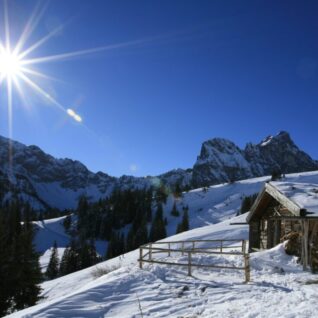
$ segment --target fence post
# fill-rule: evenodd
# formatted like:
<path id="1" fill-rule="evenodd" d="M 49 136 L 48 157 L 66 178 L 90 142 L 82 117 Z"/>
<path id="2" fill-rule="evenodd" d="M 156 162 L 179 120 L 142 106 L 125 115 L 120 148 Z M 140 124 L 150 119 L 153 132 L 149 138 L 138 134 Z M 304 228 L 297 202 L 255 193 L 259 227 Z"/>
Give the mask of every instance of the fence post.
<path id="1" fill-rule="evenodd" d="M 193 241 L 192 244 L 192 248 L 194 251 L 195 247 L 195 241 Z"/>
<path id="2" fill-rule="evenodd" d="M 191 276 L 191 252 L 188 252 L 188 276 Z"/>
<path id="3" fill-rule="evenodd" d="M 246 241 L 244 240 L 242 240 L 242 253 L 244 253 L 245 255 L 246 249 Z"/>
<path id="4" fill-rule="evenodd" d="M 140 248 L 139 263 L 140 269 L 142 269 L 143 263 L 142 264 L 143 256 L 143 250 L 141 246 Z"/>
<path id="5" fill-rule="evenodd" d="M 182 257 L 184 254 L 184 242 L 182 242 Z"/>
<path id="6" fill-rule="evenodd" d="M 250 280 L 250 269 L 249 258 L 249 254 L 244 254 L 245 276 L 245 283 L 248 283 Z"/>
<path id="7" fill-rule="evenodd" d="M 223 253 L 223 242 L 221 239 L 220 243 L 221 241 L 220 248 L 220 252 Z"/>
<path id="8" fill-rule="evenodd" d="M 152 243 L 150 243 L 149 246 L 149 260 L 152 260 Z"/>
<path id="9" fill-rule="evenodd" d="M 168 246 L 168 256 L 171 256 L 171 251 L 170 250 L 171 246 L 169 241 Z"/>

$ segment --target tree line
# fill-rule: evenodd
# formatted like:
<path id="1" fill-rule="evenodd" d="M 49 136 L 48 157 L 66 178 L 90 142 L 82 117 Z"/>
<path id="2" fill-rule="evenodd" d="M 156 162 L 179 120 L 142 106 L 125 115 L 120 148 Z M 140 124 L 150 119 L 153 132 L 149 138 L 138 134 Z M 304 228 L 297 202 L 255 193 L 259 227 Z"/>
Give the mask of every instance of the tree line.
<path id="1" fill-rule="evenodd" d="M 108 246 L 102 259 L 109 259 L 133 250 L 146 243 L 156 241 L 167 237 L 166 228 L 168 224 L 168 220 L 164 215 L 163 205 L 167 202 L 169 192 L 163 185 L 155 190 L 151 188 L 149 189 L 133 189 L 123 190 L 115 189 L 111 195 L 107 198 L 94 203 L 89 203 L 88 199 L 84 196 L 79 199 L 78 206 L 75 212 L 77 219 L 76 225 L 72 227 L 72 220 L 70 216 L 66 217 L 64 221 L 64 226 L 68 234 L 82 242 L 98 240 L 104 240 L 108 241 Z M 188 208 L 183 208 L 183 215 L 178 210 L 175 202 L 170 213 L 173 217 L 181 217 L 181 220 L 176 229 L 176 233 L 180 233 L 189 229 Z M 73 271 L 84 268 L 80 261 L 80 257 L 77 257 L 77 265 L 65 266 Z M 176 198 L 182 195 L 181 190 L 177 187 L 174 193 L 174 197 Z M 73 242 L 65 252 L 70 253 L 69 249 L 76 250 Z M 57 275 L 64 275 L 63 271 L 60 268 Z M 65 262 L 73 262 L 68 257 Z M 81 254 L 77 248 L 77 254 Z"/>
<path id="2" fill-rule="evenodd" d="M 51 254 L 48 266 L 45 275 L 47 279 L 54 279 L 58 277 L 63 276 L 82 269 L 92 266 L 96 264 L 103 259 L 97 255 L 95 245 L 93 241 L 87 242 L 88 241 L 77 242 L 73 239 L 70 244 L 64 251 L 62 258 L 60 260 L 58 253 L 57 244 L 55 241 L 51 250 Z"/>

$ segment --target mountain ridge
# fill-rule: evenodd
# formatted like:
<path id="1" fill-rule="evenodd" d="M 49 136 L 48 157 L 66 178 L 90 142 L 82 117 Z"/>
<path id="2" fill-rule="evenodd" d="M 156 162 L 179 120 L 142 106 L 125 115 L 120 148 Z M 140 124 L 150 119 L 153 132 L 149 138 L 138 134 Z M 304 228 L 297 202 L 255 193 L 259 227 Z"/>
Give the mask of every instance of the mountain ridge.
<path id="1" fill-rule="evenodd" d="M 283 173 L 288 173 L 318 170 L 318 162 L 297 147 L 287 132 L 283 131 L 275 136 L 268 136 L 257 144 L 247 143 L 245 148 L 241 149 L 231 141 L 223 138 L 213 138 L 202 143 L 201 151 L 192 169 L 174 169 L 157 176 L 137 177 L 124 175 L 120 177 L 114 177 L 100 171 L 95 174 L 79 161 L 66 158 L 60 159 L 55 158 L 34 145 L 27 146 L 19 142 L 0 136 L 0 159 L 1 163 L 0 170 L 0 202 L 3 203 L 13 197 L 17 197 L 31 203 L 34 208 L 40 210 L 49 207 L 61 209 L 75 208 L 79 197 L 85 194 L 92 202 L 107 196 L 116 188 L 125 189 L 132 188 L 157 187 L 163 184 L 173 190 L 177 185 L 182 189 L 194 187 L 198 187 L 262 176 L 269 175 L 274 171 L 279 171 Z M 12 167 L 9 163 L 9 142 L 12 149 Z"/>

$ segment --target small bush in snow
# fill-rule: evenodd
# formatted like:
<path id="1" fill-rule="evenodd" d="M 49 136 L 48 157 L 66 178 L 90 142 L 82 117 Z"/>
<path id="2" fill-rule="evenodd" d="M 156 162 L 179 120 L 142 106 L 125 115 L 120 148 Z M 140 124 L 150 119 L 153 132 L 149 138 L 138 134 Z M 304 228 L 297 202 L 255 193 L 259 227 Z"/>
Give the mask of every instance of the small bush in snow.
<path id="1" fill-rule="evenodd" d="M 107 274 L 120 268 L 120 266 L 118 265 L 114 265 L 112 266 L 96 266 L 92 271 L 91 275 L 96 279 Z"/>

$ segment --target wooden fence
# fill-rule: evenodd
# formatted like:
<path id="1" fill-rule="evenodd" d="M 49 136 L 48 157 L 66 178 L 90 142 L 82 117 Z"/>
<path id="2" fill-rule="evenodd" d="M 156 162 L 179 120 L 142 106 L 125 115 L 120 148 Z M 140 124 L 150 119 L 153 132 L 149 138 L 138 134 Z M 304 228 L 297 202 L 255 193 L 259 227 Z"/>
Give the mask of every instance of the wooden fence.
<path id="1" fill-rule="evenodd" d="M 191 240 L 189 241 L 171 241 L 150 243 L 140 246 L 139 264 L 141 269 L 143 268 L 143 263 L 153 263 L 166 265 L 185 266 L 188 268 L 188 275 L 191 276 L 192 271 L 192 267 L 228 269 L 231 270 L 243 270 L 245 274 L 245 281 L 246 283 L 250 281 L 250 272 L 249 255 L 247 252 L 247 240 Z M 244 267 L 220 265 L 194 263 L 192 256 L 194 254 L 201 254 L 216 255 L 231 256 L 229 255 L 241 256 L 244 260 Z M 187 255 L 187 263 L 176 263 L 154 258 L 154 254 L 166 254 L 169 258 L 173 252 L 175 254 Z M 203 243 L 209 247 L 200 248 L 198 245 Z M 231 251 L 228 252 L 229 248 Z"/>

